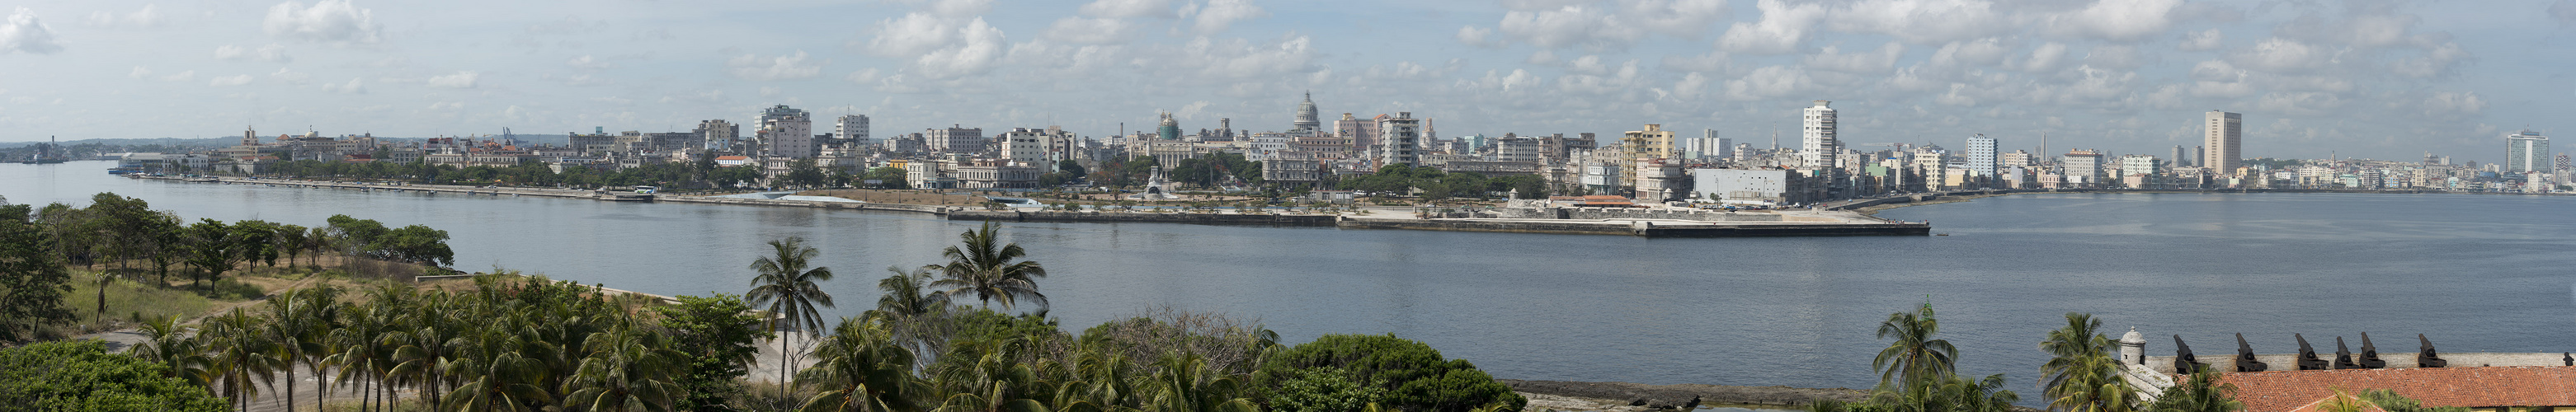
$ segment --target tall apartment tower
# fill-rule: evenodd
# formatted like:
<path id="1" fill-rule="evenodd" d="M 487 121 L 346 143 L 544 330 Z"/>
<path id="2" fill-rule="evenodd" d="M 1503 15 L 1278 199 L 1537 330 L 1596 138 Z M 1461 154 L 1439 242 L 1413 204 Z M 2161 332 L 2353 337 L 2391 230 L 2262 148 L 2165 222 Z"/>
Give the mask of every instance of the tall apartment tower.
<path id="1" fill-rule="evenodd" d="M 1814 106 L 1803 109 L 1803 137 L 1800 155 L 1809 168 L 1824 169 L 1836 167 L 1836 154 L 1841 148 L 1836 139 L 1837 122 L 1835 110 L 1829 107 L 1829 100 L 1814 100 Z"/>
<path id="2" fill-rule="evenodd" d="M 2232 175 L 2242 164 L 2243 155 L 2241 151 L 2241 114 L 2212 110 L 2205 114 L 2205 133 L 2202 156 L 2198 160 L 2198 164 L 2219 175 Z"/>
<path id="3" fill-rule="evenodd" d="M 2507 153 L 2503 171 L 2511 173 L 2552 172 L 2553 160 L 2550 152 L 2548 138 L 2529 130 L 2525 130 L 2518 133 L 2506 136 Z"/>
<path id="4" fill-rule="evenodd" d="M 836 133 L 841 139 L 846 139 L 854 146 L 865 146 L 873 143 L 870 137 L 870 119 L 865 115 L 853 114 L 839 117 L 834 128 Z"/>
<path id="5" fill-rule="evenodd" d="M 712 151 L 732 150 L 739 140 L 739 126 L 722 119 L 703 120 L 694 131 L 702 138 L 704 149 Z"/>
<path id="6" fill-rule="evenodd" d="M 1974 134 L 1966 140 L 1966 164 L 1973 174 L 1980 176 L 1993 176 L 1997 174 L 1997 140 L 1982 134 Z"/>
<path id="7" fill-rule="evenodd" d="M 2186 148 L 2180 145 L 2175 145 L 2169 158 L 2168 167 L 2175 168 L 2186 167 L 2189 163 L 2189 159 L 2187 156 Z"/>
<path id="8" fill-rule="evenodd" d="M 1378 119 L 1376 131 L 1383 146 L 1380 166 L 1398 164 L 1419 165 L 1420 142 L 1422 131 L 1421 121 L 1410 117 L 1410 112 L 1401 112 L 1395 117 Z"/>
<path id="9" fill-rule="evenodd" d="M 758 126 L 756 130 L 757 135 L 766 146 L 768 156 L 790 158 L 810 158 L 816 155 L 809 112 L 799 109 L 794 109 L 784 105 L 778 105 L 771 108 L 765 109 L 760 113 Z"/>

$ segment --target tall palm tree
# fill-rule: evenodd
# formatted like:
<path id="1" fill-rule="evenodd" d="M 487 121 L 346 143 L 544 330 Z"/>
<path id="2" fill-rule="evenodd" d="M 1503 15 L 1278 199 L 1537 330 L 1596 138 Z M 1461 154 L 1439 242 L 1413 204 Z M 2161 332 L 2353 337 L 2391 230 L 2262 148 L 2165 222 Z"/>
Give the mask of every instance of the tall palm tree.
<path id="1" fill-rule="evenodd" d="M 1954 374 L 1956 349 L 1949 341 L 1931 338 L 1939 329 L 1933 310 L 1927 301 L 1914 311 L 1892 313 L 1878 328 L 1877 337 L 1894 341 L 1874 358 L 1873 367 L 1882 373 L 1881 387 L 1895 385 L 1899 388 L 1912 388 L 1923 382 L 1933 382 L 1950 377 Z"/>
<path id="2" fill-rule="evenodd" d="M 167 366 L 165 376 L 181 378 L 193 384 L 204 385 L 210 380 L 206 373 L 207 356 L 192 335 L 197 331 L 180 324 L 175 315 L 147 321 L 141 328 L 147 340 L 130 352 L 142 358 L 160 363 Z"/>
<path id="3" fill-rule="evenodd" d="M 833 274 L 828 267 L 811 266 L 812 261 L 820 252 L 807 244 L 800 236 L 767 242 L 775 254 L 757 259 L 750 267 L 757 274 L 751 282 L 753 288 L 745 294 L 746 301 L 755 306 L 766 305 L 771 315 L 769 328 L 784 335 L 788 329 L 800 330 L 810 335 L 822 328 L 822 320 L 815 307 L 830 308 L 834 306 L 831 296 L 819 287 L 820 282 L 832 280 Z M 781 344 L 780 385 L 792 385 L 787 372 L 795 368 L 788 358 L 791 347 Z M 781 336 L 789 340 L 794 336 Z"/>
<path id="4" fill-rule="evenodd" d="M 445 292 L 423 294 L 413 303 L 409 318 L 400 331 L 387 338 L 393 346 L 391 360 L 395 363 L 388 369 L 388 373 L 419 384 L 424 395 L 421 400 L 430 406 L 439 404 L 446 379 L 446 367 L 464 343 L 460 338 L 466 326 L 445 315 L 451 310 L 462 310 L 456 302 L 464 302 Z"/>
<path id="5" fill-rule="evenodd" d="M 1206 360 L 1194 353 L 1175 352 L 1167 354 L 1155 364 L 1159 370 L 1153 375 L 1156 387 L 1147 409 L 1176 412 L 1255 412 L 1261 409 L 1248 398 L 1243 396 L 1242 382 L 1246 379 L 1208 368 Z"/>
<path id="6" fill-rule="evenodd" d="M 505 328 L 485 328 L 465 337 L 467 350 L 460 359 L 450 364 L 450 372 L 463 381 L 456 391 L 442 401 L 441 408 L 460 411 L 525 410 L 528 406 L 550 399 L 553 395 L 542 386 L 547 370 L 544 360 L 524 355 L 529 346 L 525 336 Z"/>
<path id="7" fill-rule="evenodd" d="M 1026 255 L 1025 250 L 1015 243 L 1001 244 L 997 238 L 997 224 L 987 221 L 980 228 L 960 233 L 963 245 L 947 247 L 942 256 L 950 260 L 947 264 L 924 266 L 941 273 L 942 278 L 930 284 L 933 289 L 943 289 L 941 293 L 951 299 L 971 294 L 987 307 L 997 300 L 1007 309 L 1014 307 L 1020 298 L 1032 300 L 1042 308 L 1048 305 L 1044 295 L 1040 293 L 1033 279 L 1046 277 L 1046 270 L 1039 262 L 1022 260 Z"/>
<path id="8" fill-rule="evenodd" d="M 683 390 L 670 377 L 685 373 L 680 363 L 687 356 L 675 350 L 657 334 L 637 327 L 630 319 L 611 331 L 600 332 L 586 342 L 586 356 L 581 360 L 577 372 L 564 384 L 569 391 L 564 404 L 573 411 L 666 411 Z"/>
<path id="9" fill-rule="evenodd" d="M 296 373 L 294 366 L 300 362 L 318 377 L 322 366 L 320 362 L 326 355 L 327 331 L 333 328 L 338 308 L 337 289 L 327 287 L 289 290 L 265 302 L 269 317 L 262 332 L 279 347 L 279 369 L 288 383 L 286 387 L 286 409 L 290 412 L 294 411 Z"/>
<path id="10" fill-rule="evenodd" d="M 946 304 L 945 295 L 926 290 L 932 280 L 932 276 L 928 269 L 915 269 L 907 272 L 899 267 L 890 266 L 886 269 L 894 274 L 878 282 L 879 289 L 884 292 L 878 301 L 876 311 L 886 315 L 901 317 L 919 316 L 938 309 Z"/>
<path id="11" fill-rule="evenodd" d="M 894 344 L 882 319 L 845 319 L 816 347 L 817 365 L 802 372 L 802 379 L 822 385 L 822 390 L 800 407 L 804 411 L 914 412 L 921 408 L 912 399 L 928 391 L 911 373 L 914 362 L 912 352 Z"/>
<path id="12" fill-rule="evenodd" d="M 278 344 L 269 339 L 259 318 L 249 315 L 237 307 L 225 314 L 210 319 L 210 326 L 204 335 L 209 339 L 205 345 L 209 351 L 210 370 L 222 383 L 218 392 L 235 402 L 238 408 L 246 408 L 250 398 L 259 394 L 253 379 L 265 380 L 273 375 L 282 357 Z"/>
<path id="13" fill-rule="evenodd" d="M 2136 408 L 2135 394 L 2121 377 L 2119 362 L 2111 356 L 2112 339 L 2099 333 L 2102 322 L 2085 313 L 2067 313 L 2067 326 L 2048 333 L 2046 339 L 2039 344 L 2039 348 L 2053 357 L 2041 367 L 2043 392 L 2049 399 L 2050 409 L 2071 412 L 2128 412 Z"/>

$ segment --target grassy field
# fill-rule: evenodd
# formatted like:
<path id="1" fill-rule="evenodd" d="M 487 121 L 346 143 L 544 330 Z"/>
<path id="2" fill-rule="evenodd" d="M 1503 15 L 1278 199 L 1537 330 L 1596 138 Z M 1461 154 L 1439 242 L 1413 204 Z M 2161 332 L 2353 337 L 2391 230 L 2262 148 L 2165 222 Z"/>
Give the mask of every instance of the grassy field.
<path id="1" fill-rule="evenodd" d="M 205 313 L 221 302 L 236 302 L 250 298 L 240 296 L 244 287 L 256 288 L 236 282 L 219 282 L 206 288 L 192 289 L 158 287 L 123 279 L 112 280 L 105 286 L 106 317 L 99 316 L 100 272 L 75 272 L 71 292 L 65 296 L 64 304 L 75 313 L 75 322 L 54 327 L 50 334 L 57 336 L 68 336 L 104 331 L 121 324 L 132 324 L 134 319 L 153 319 L 167 316 L 194 317 Z M 224 296 L 231 300 L 217 300 L 207 295 Z"/>

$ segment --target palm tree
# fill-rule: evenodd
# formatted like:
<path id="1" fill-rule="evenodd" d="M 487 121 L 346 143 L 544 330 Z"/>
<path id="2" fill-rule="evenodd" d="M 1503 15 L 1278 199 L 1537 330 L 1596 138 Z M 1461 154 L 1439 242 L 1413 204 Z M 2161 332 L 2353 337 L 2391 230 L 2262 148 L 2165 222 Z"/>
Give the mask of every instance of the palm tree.
<path id="1" fill-rule="evenodd" d="M 914 412 L 920 409 L 911 399 L 927 390 L 910 373 L 915 361 L 911 352 L 893 343 L 890 333 L 880 319 L 857 319 L 845 318 L 815 350 L 818 360 L 815 366 L 802 372 L 802 379 L 820 384 L 824 389 L 800 407 L 804 411 Z"/>
<path id="2" fill-rule="evenodd" d="M 1034 301 L 1042 308 L 1048 304 L 1033 280 L 1047 275 L 1044 267 L 1036 261 L 1013 261 L 1025 258 L 1025 250 L 1015 243 L 997 245 L 997 225 L 988 221 L 979 229 L 966 231 L 960 235 L 963 245 L 947 247 L 942 255 L 950 261 L 946 264 L 925 266 L 925 268 L 941 272 L 942 278 L 930 284 L 934 288 L 945 288 L 941 293 L 951 299 L 961 296 L 971 294 L 988 307 L 997 299 L 1005 309 L 1014 307 L 1018 300 L 1024 297 Z"/>
<path id="3" fill-rule="evenodd" d="M 1261 409 L 1248 398 L 1241 396 L 1243 379 L 1208 368 L 1205 360 L 1195 353 L 1181 353 L 1177 352 L 1165 355 L 1156 365 L 1159 369 L 1154 376 L 1156 387 L 1147 409 L 1176 412 L 1255 412 Z"/>
<path id="4" fill-rule="evenodd" d="M 418 300 L 412 300 L 411 313 L 401 331 L 389 335 L 386 339 L 393 346 L 391 360 L 394 364 L 387 369 L 388 373 L 419 384 L 425 395 L 420 399 L 430 405 L 438 405 L 442 394 L 441 389 L 446 382 L 445 369 L 464 342 L 458 339 L 464 327 L 443 314 L 449 310 L 459 310 L 451 294 L 440 292 L 421 295 Z"/>
<path id="5" fill-rule="evenodd" d="M 207 358 L 196 340 L 191 336 L 196 330 L 180 324 L 175 315 L 145 322 L 141 329 L 147 340 L 130 352 L 142 358 L 167 365 L 166 376 L 181 378 L 193 384 L 204 385 L 210 380 L 206 373 Z"/>
<path id="6" fill-rule="evenodd" d="M 916 269 L 908 272 L 898 267 L 891 266 L 886 269 L 894 274 L 878 282 L 879 289 L 884 292 L 878 301 L 876 311 L 886 315 L 901 317 L 909 317 L 923 315 L 945 306 L 945 295 L 933 292 L 926 292 L 925 288 L 932 282 L 932 276 L 928 269 Z"/>
<path id="7" fill-rule="evenodd" d="M 2196 372 L 2174 386 L 2166 388 L 2158 398 L 2147 409 L 2156 412 L 2235 412 L 2243 410 L 2243 404 L 2233 398 L 2236 389 L 2235 385 L 2217 383 L 2219 374 L 2216 370 L 2205 369 Z"/>
<path id="8" fill-rule="evenodd" d="M 1873 367 L 1882 373 L 1882 388 L 1894 384 L 1899 388 L 1914 388 L 1916 383 L 1933 382 L 1953 376 L 1956 350 L 1947 340 L 1931 338 L 1938 332 L 1938 325 L 1932 309 L 1927 301 L 1914 311 L 1893 313 L 1878 327 L 1877 336 L 1883 339 L 1891 338 L 1895 340 L 1874 358 Z"/>
<path id="9" fill-rule="evenodd" d="M 679 363 L 687 357 L 660 339 L 661 335 L 640 329 L 628 318 L 626 324 L 607 332 L 600 332 L 586 342 L 588 356 L 582 359 L 577 371 L 565 385 L 571 391 L 564 402 L 571 411 L 666 411 L 683 390 L 669 377 L 686 372 Z"/>
<path id="10" fill-rule="evenodd" d="M 235 402 L 238 408 L 246 408 L 251 397 L 259 393 L 252 384 L 254 379 L 268 379 L 274 372 L 282 357 L 278 345 L 269 339 L 259 319 L 235 308 L 226 314 L 210 319 L 211 325 L 206 332 L 211 374 L 223 382 L 218 392 Z"/>
<path id="11" fill-rule="evenodd" d="M 2085 313 L 2068 313 L 2066 327 L 2048 332 L 2046 339 L 2039 344 L 2039 348 L 2053 357 L 2041 367 L 2043 392 L 2050 400 L 2050 409 L 2071 412 L 2127 412 L 2135 409 L 2134 393 L 2120 376 L 2120 363 L 2109 354 L 2115 342 L 2099 333 L 2102 322 Z"/>
<path id="12" fill-rule="evenodd" d="M 761 257 L 749 266 L 758 274 L 752 281 L 753 288 L 745 295 L 747 302 L 755 306 L 766 305 L 771 315 L 769 328 L 773 331 L 784 332 L 788 329 L 802 330 L 809 334 L 822 328 L 822 320 L 815 308 L 818 305 L 827 309 L 834 306 L 830 295 L 819 288 L 819 282 L 832 280 L 833 274 L 827 267 L 810 267 L 812 259 L 819 255 L 819 251 L 805 244 L 806 240 L 798 236 L 769 242 L 775 255 Z M 794 364 L 788 360 L 789 346 L 781 344 L 780 385 L 791 385 L 788 375 Z"/>
<path id="13" fill-rule="evenodd" d="M 295 385 L 295 363 L 302 363 L 318 377 L 322 368 L 321 361 L 326 355 L 326 334 L 336 320 L 338 307 L 337 288 L 327 287 L 289 290 L 266 301 L 270 318 L 262 332 L 277 345 L 280 356 L 278 363 L 287 380 L 286 407 L 289 412 L 294 411 Z M 317 398 L 317 406 L 322 399 Z"/>
<path id="14" fill-rule="evenodd" d="M 461 358 L 449 365 L 450 372 L 463 381 L 455 393 L 443 400 L 441 408 L 451 410 L 520 410 L 537 402 L 550 399 L 551 395 L 542 385 L 547 369 L 543 360 L 523 355 L 528 345 L 525 337 L 502 328 L 484 328 L 460 339 L 465 340 L 467 350 Z"/>

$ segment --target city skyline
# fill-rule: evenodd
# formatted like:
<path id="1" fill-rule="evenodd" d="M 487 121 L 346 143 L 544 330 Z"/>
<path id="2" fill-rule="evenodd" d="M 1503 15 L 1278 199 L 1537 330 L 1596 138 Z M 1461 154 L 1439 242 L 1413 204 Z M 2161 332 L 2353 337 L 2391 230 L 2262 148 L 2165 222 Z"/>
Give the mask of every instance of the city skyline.
<path id="1" fill-rule="evenodd" d="M 2521 51 L 2562 49 L 2576 15 L 2576 1 L 2527 1 L 2448 9 L 2407 2 L 2255 4 L 2165 1 L 1870 1 L 1857 3 L 1532 1 L 1411 4 L 1108 0 L 1024 5 L 969 1 L 894 1 L 847 5 L 809 3 L 620 5 L 499 3 L 430 6 L 371 1 L 259 2 L 178 5 L 143 2 L 47 2 L 17 6 L 0 31 L 0 73 L 56 80 L 0 85 L 0 141 L 137 137 L 219 137 L 246 124 L 273 131 L 404 136 L 615 130 L 684 131 L 709 118 L 752 125 L 760 108 L 789 104 L 824 119 L 867 114 L 878 136 L 962 125 L 990 129 L 1058 125 L 1090 137 L 1143 130 L 1168 110 L 1189 130 L 1215 127 L 1220 117 L 1251 131 L 1287 130 L 1304 91 L 1313 90 L 1322 116 L 1409 113 L 1443 127 L 1438 136 L 1618 132 L 1651 122 L 1679 130 L 1705 127 L 1745 142 L 1775 132 L 1796 135 L 1798 109 L 1817 99 L 1838 102 L 1840 141 L 1956 144 L 1976 132 L 2001 139 L 2004 148 L 2030 148 L 2045 131 L 2054 147 L 2148 154 L 2200 142 L 2201 111 L 2243 113 L 2246 157 L 2322 157 L 2326 153 L 2399 160 L 2430 151 L 2483 162 L 2500 160 L 2503 135 L 2527 128 L 2549 136 L 2569 105 L 2569 56 Z"/>

